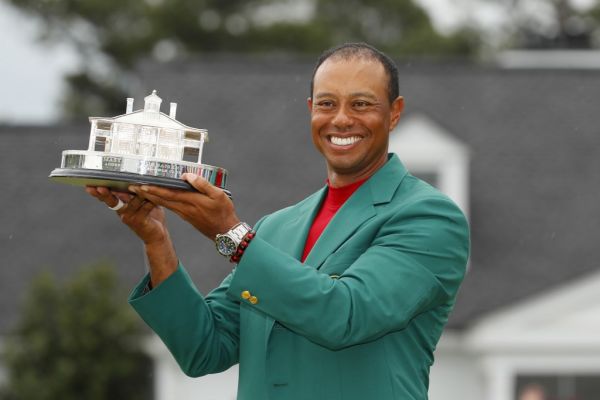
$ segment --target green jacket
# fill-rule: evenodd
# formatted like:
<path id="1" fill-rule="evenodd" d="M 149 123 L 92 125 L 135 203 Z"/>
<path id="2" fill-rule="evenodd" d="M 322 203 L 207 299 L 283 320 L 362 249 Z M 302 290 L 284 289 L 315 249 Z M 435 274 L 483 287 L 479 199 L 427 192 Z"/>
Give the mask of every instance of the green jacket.
<path id="1" fill-rule="evenodd" d="M 465 217 L 453 202 L 430 186 L 407 173 L 397 156 L 391 155 L 389 161 L 348 199 L 326 228 L 303 264 L 299 261 L 308 231 L 325 193 L 324 188 L 297 204 L 266 216 L 257 225 L 257 234 L 239 264 L 220 286 L 205 297 L 198 292 L 183 267 L 152 291 L 143 295 L 147 276 L 132 293 L 130 303 L 146 322 L 162 339 L 186 374 L 196 376 L 222 371 L 239 362 L 238 400 L 427 400 L 429 369 L 433 362 L 433 352 L 455 301 L 456 294 L 464 275 L 469 249 L 469 233 Z"/>

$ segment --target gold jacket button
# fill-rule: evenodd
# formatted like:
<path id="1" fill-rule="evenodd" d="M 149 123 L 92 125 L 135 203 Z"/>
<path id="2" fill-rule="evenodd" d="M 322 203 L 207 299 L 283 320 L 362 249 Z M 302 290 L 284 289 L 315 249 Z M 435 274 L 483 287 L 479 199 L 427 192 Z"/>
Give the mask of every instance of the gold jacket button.
<path id="1" fill-rule="evenodd" d="M 249 297 L 248 301 L 252 304 L 254 305 L 258 303 L 258 298 L 256 296 L 253 296 Z"/>
<path id="2" fill-rule="evenodd" d="M 248 299 L 251 297 L 251 293 L 248 291 L 246 290 L 242 292 L 241 295 L 242 298 L 247 300 Z"/>

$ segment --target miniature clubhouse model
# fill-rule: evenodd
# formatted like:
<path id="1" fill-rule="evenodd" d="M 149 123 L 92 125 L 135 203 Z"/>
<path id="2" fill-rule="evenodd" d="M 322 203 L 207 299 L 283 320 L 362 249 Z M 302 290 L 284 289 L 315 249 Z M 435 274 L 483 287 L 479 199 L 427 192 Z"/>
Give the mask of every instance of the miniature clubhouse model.
<path id="1" fill-rule="evenodd" d="M 202 176 L 214 185 L 226 190 L 227 171 L 222 168 L 202 164 L 203 145 L 209 138 L 206 130 L 186 126 L 175 119 L 177 104 L 171 102 L 169 116 L 160 111 L 162 100 L 154 91 L 145 98 L 144 110 L 133 111 L 134 98 L 127 98 L 126 114 L 114 117 L 90 117 L 91 128 L 88 150 L 66 150 L 62 152 L 61 167 L 51 171 L 50 178 L 56 181 L 76 185 L 105 186 L 125 191 L 130 184 L 150 184 L 189 190 L 194 190 L 187 182 L 180 179 L 183 173 L 189 172 Z"/>

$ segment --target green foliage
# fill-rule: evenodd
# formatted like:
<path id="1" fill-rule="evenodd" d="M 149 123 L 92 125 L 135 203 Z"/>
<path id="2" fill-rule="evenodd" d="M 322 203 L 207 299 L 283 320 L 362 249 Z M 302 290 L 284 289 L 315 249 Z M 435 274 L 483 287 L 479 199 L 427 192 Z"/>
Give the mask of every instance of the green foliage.
<path id="1" fill-rule="evenodd" d="M 113 269 L 105 265 L 97 265 L 84 271 L 65 284 L 58 284 L 49 273 L 40 274 L 33 282 L 25 302 L 21 318 L 12 337 L 7 340 L 4 357 L 9 377 L 8 384 L 1 397 L 8 400 L 62 400 L 149 399 L 152 395 L 151 362 L 140 349 L 141 323 L 124 301 L 126 297 L 117 292 L 116 277 Z"/>
<path id="2" fill-rule="evenodd" d="M 352 41 L 365 41 L 395 56 L 428 55 L 458 55 L 467 56 L 474 53 L 475 48 L 461 36 L 444 37 L 437 33 L 433 28 L 426 12 L 410 0 L 318 0 L 315 15 L 318 22 L 321 26 L 327 27 L 329 40 L 327 47 L 341 42 Z M 454 43 L 464 42 L 462 46 Z"/>
<path id="3" fill-rule="evenodd" d="M 77 72 L 69 74 L 65 77 L 67 84 L 67 92 L 63 102 L 63 107 L 66 114 L 72 116 L 112 116 L 122 114 L 125 107 L 126 98 L 131 96 L 126 91 L 126 86 L 109 79 L 95 79 L 91 73 L 85 72 Z"/>
<path id="4" fill-rule="evenodd" d="M 350 41 L 366 41 L 396 57 L 407 56 L 472 56 L 479 46 L 477 34 L 466 29 L 452 36 L 442 36 L 434 30 L 427 14 L 412 0 L 305 0 L 314 4 L 314 12 L 306 18 L 292 20 L 281 17 L 265 23 L 260 13 L 270 6 L 291 7 L 292 1 L 259 0 L 8 0 L 15 6 L 39 18 L 43 23 L 44 38 L 48 40 L 68 41 L 81 53 L 82 70 L 68 77 L 70 90 L 65 105 L 66 114 L 70 116 L 109 114 L 116 107 L 120 110 L 126 92 L 131 92 L 131 72 L 140 60 L 153 57 L 161 61 L 207 52 L 250 53 L 263 53 L 267 52 L 317 54 L 331 46 Z M 116 105 L 113 96 L 120 98 Z"/>
<path id="5" fill-rule="evenodd" d="M 513 16 L 511 20 L 504 38 L 504 47 L 511 48 L 540 50 L 545 49 L 591 49 L 600 47 L 600 3 L 596 0 L 596 5 L 584 11 L 574 7 L 574 0 L 550 0 L 545 3 L 546 11 L 537 13 L 527 9 L 527 0 L 514 0 L 506 5 L 506 13 Z"/>

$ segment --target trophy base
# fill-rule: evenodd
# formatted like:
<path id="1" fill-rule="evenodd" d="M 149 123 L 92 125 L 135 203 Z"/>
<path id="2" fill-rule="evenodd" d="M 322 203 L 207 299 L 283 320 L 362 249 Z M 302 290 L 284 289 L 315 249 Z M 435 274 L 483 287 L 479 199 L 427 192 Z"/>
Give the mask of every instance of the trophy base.
<path id="1" fill-rule="evenodd" d="M 213 166 L 182 161 L 175 161 L 155 159 L 134 155 L 115 154 L 91 151 L 67 150 L 62 153 L 61 167 L 53 170 L 48 178 L 57 182 L 80 186 L 104 186 L 120 191 L 127 191 L 128 186 L 132 184 L 144 184 L 191 191 L 195 190 L 191 185 L 180 178 L 186 171 L 201 176 L 213 185 L 223 190 L 231 198 L 230 192 L 225 189 L 228 174 L 225 169 Z"/>
<path id="2" fill-rule="evenodd" d="M 128 192 L 128 185 L 152 185 L 175 189 L 190 191 L 195 191 L 195 188 L 183 179 L 143 175 L 132 173 L 97 170 L 66 168 L 56 168 L 50 173 L 49 178 L 56 182 L 77 186 L 96 186 L 107 187 L 117 191 Z M 227 189 L 221 189 L 228 195 L 231 199 L 231 194 Z"/>

